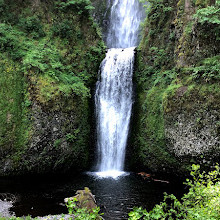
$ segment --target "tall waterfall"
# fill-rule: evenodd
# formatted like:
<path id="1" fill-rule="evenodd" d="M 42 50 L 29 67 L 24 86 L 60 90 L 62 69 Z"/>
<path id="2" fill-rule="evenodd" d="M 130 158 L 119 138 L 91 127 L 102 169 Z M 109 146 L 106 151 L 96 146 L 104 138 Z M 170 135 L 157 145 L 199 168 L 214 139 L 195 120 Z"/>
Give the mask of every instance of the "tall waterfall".
<path id="1" fill-rule="evenodd" d="M 98 171 L 104 176 L 118 176 L 123 171 L 124 167 L 125 153 L 129 128 L 132 106 L 133 85 L 132 81 L 134 58 L 134 50 L 138 43 L 138 37 L 140 21 L 143 19 L 143 8 L 139 0 L 113 0 L 111 7 L 110 24 L 107 36 L 107 46 L 112 49 L 108 50 L 106 57 L 102 62 L 100 70 L 101 74 L 100 81 L 97 82 L 95 102 L 96 103 L 97 123 L 98 167 Z"/>
<path id="2" fill-rule="evenodd" d="M 143 5 L 138 1 L 140 0 L 114 0 L 112 5 L 111 8 L 111 12 L 109 25 L 107 37 L 107 44 L 108 48 L 124 48 L 133 47 L 138 45 L 139 37 L 139 30 L 140 22 L 144 19 L 145 13 L 143 9 Z"/>
<path id="3" fill-rule="evenodd" d="M 97 89 L 96 100 L 98 119 L 98 147 L 100 158 L 100 162 L 99 171 L 117 170 L 119 171 L 123 170 L 125 152 L 125 148 L 127 140 L 132 104 L 132 77 L 134 57 L 134 48 L 129 48 L 125 49 L 110 49 L 101 65 L 101 81 L 97 83 Z"/>

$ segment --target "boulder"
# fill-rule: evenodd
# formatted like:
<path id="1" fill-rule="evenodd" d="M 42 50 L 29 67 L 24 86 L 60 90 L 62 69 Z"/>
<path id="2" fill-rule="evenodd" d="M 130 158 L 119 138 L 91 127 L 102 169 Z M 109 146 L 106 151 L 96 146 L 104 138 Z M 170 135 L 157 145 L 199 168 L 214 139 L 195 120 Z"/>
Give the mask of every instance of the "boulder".
<path id="1" fill-rule="evenodd" d="M 74 199 L 77 199 L 76 204 L 78 209 L 79 208 L 87 208 L 88 210 L 92 210 L 93 208 L 97 208 L 95 197 L 91 192 L 89 188 L 87 187 L 85 187 L 84 190 L 78 190 L 76 191 L 76 195 L 74 197 L 66 198 L 64 200 L 65 203 L 68 203 L 69 199 L 70 200 L 74 201 Z"/>

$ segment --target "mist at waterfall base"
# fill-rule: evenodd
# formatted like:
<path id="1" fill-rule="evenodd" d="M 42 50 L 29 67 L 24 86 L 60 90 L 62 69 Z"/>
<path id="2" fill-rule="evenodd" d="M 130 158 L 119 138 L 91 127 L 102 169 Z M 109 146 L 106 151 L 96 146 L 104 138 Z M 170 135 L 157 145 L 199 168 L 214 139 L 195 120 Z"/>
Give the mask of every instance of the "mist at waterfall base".
<path id="1" fill-rule="evenodd" d="M 182 184 L 175 182 L 169 184 L 144 180 L 139 176 L 133 173 L 116 179 L 110 178 L 99 178 L 92 176 L 90 176 L 85 173 L 73 176 L 45 177 L 41 177 L 29 178 L 31 177 L 12 179 L 0 179 L 1 188 L 0 189 L 0 193 L 10 193 L 16 196 L 17 200 L 14 206 L 11 210 L 13 212 L 18 216 L 24 216 L 31 215 L 32 217 L 41 216 L 45 216 L 51 214 L 67 213 L 67 209 L 64 205 L 64 198 L 73 196 L 77 190 L 82 189 L 85 187 L 89 187 L 96 198 L 97 205 L 101 207 L 101 212 L 104 212 L 104 220 L 128 219 L 128 213 L 136 206 L 141 206 L 149 210 L 153 209 L 154 205 L 162 201 L 164 192 L 171 193 L 175 193 L 175 195 L 182 195 Z"/>

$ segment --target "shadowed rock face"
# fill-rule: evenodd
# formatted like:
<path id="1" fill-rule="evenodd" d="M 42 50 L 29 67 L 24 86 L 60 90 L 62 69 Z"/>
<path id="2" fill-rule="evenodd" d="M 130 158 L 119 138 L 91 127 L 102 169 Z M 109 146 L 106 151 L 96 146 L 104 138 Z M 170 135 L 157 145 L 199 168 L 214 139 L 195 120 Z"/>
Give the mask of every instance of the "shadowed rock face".
<path id="1" fill-rule="evenodd" d="M 107 35 L 109 23 L 110 23 L 110 19 L 111 7 L 113 3 L 113 0 L 91 0 L 92 3 L 95 8 L 95 10 L 93 12 L 93 17 L 94 17 L 96 21 L 99 25 L 102 31 L 103 36 L 103 40 L 106 42 Z"/>
<path id="2" fill-rule="evenodd" d="M 215 156 L 219 155 L 220 146 L 220 142 L 217 125 L 217 118 L 219 118 L 219 112 L 214 110 L 210 112 L 209 111 L 205 111 L 201 113 L 184 113 L 183 111 L 171 116 L 167 116 L 166 119 L 165 133 L 166 137 L 172 145 L 172 150 L 177 157 L 186 156 L 196 156 L 203 155 L 210 152 L 215 152 Z"/>

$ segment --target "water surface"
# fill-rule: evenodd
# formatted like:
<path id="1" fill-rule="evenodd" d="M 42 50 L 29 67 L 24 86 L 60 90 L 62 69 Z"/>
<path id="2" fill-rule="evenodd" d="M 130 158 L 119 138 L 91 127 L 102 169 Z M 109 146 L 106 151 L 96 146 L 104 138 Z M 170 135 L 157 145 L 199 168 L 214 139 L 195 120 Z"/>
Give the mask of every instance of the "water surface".
<path id="1" fill-rule="evenodd" d="M 32 217 L 43 216 L 50 214 L 54 214 L 67 213 L 67 210 L 63 203 L 64 198 L 73 196 L 77 190 L 82 189 L 88 186 L 96 197 L 97 204 L 101 207 L 101 211 L 105 213 L 104 218 L 107 219 L 127 219 L 127 213 L 131 211 L 134 206 L 141 206 L 149 210 L 153 208 L 153 206 L 163 200 L 163 192 L 174 193 L 177 195 L 182 195 L 183 188 L 181 184 L 173 183 L 168 184 L 157 182 L 150 182 L 132 173 L 129 175 L 122 176 L 117 179 L 109 178 L 97 178 L 97 176 L 92 176 L 84 173 L 76 176 L 68 176 L 44 178 L 33 178 L 5 179 L 0 179 L 1 190 L 0 188 L 0 193 L 11 193 L 17 196 L 17 201 L 11 211 L 15 212 L 16 216 L 31 215 Z"/>

